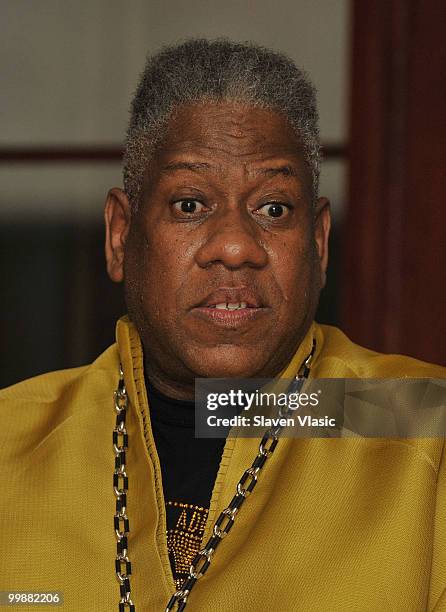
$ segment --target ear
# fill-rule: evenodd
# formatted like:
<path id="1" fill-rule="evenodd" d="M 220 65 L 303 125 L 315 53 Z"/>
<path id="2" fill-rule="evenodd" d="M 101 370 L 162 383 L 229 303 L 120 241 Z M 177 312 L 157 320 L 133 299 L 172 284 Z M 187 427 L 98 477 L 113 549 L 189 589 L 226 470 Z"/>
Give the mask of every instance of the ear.
<path id="1" fill-rule="evenodd" d="M 113 188 L 108 193 L 105 205 L 105 209 L 104 213 L 106 234 L 105 235 L 105 254 L 108 274 L 112 281 L 121 283 L 124 277 L 123 271 L 124 257 L 124 248 L 126 240 L 130 227 L 131 212 L 128 198 L 124 191 L 118 188 Z"/>
<path id="2" fill-rule="evenodd" d="M 314 229 L 316 245 L 320 268 L 321 280 L 321 288 L 325 286 L 326 280 L 326 273 L 328 262 L 328 242 L 331 224 L 330 206 L 329 199 L 322 197 L 317 200 L 315 211 Z"/>

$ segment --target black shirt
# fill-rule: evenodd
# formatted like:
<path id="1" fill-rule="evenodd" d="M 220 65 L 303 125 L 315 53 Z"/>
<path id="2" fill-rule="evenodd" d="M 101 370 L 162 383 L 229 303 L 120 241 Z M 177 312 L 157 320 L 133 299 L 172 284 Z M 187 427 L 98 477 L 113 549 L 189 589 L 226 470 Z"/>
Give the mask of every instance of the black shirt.
<path id="1" fill-rule="evenodd" d="M 164 496 L 167 519 L 167 543 L 170 561 L 174 578 L 178 588 L 188 575 L 191 561 L 202 546 L 202 540 L 208 514 L 211 496 L 225 443 L 225 439 L 215 439 L 195 438 L 194 423 L 194 402 L 171 399 L 162 394 L 146 381 L 154 439 L 161 466 Z"/>

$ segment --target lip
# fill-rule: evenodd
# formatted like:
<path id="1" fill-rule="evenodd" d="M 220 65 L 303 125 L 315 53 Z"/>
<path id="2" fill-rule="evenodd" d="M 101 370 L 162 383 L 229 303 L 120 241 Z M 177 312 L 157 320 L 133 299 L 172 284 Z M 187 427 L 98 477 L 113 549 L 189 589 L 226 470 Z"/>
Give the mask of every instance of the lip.
<path id="1" fill-rule="evenodd" d="M 265 306 L 259 296 L 252 290 L 245 286 L 240 286 L 236 287 L 221 287 L 209 294 L 194 307 L 197 308 L 210 308 L 222 303 L 246 303 L 248 308 L 240 310 L 253 310 L 261 308 Z"/>
<path id="2" fill-rule="evenodd" d="M 211 322 L 220 326 L 231 328 L 238 327 L 242 325 L 256 320 L 266 313 L 269 309 L 262 307 L 250 307 L 234 310 L 228 310 L 218 309 L 211 307 L 201 306 L 193 309 L 192 313 L 200 318 Z"/>
<path id="3" fill-rule="evenodd" d="M 233 328 L 237 328 L 255 321 L 267 313 L 270 309 L 253 290 L 245 286 L 239 286 L 237 287 L 221 287 L 209 294 L 195 306 L 192 309 L 192 313 L 196 316 L 220 327 Z M 234 310 L 217 309 L 215 306 L 222 303 L 241 303 L 245 303 L 247 307 Z"/>

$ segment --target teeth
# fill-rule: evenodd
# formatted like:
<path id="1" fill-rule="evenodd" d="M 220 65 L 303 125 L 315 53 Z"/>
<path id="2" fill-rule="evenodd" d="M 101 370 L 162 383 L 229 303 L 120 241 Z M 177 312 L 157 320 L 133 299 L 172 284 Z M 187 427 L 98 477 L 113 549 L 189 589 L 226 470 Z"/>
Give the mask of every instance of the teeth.
<path id="1" fill-rule="evenodd" d="M 247 303 L 245 302 L 238 302 L 236 303 L 220 303 L 215 305 L 216 310 L 217 309 L 221 309 L 232 310 L 243 309 L 247 307 Z"/>

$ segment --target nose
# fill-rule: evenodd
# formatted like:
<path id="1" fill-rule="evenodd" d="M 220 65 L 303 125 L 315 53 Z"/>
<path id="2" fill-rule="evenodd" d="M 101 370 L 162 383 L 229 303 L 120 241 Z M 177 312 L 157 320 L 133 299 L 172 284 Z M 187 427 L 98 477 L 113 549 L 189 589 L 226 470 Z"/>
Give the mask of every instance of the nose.
<path id="1" fill-rule="evenodd" d="M 196 253 L 196 261 L 200 267 L 205 268 L 215 263 L 219 263 L 232 270 L 244 267 L 260 268 L 265 266 L 268 261 L 268 254 L 259 240 L 259 234 L 260 228 L 256 227 L 255 222 L 249 218 L 250 213 L 237 208 L 225 211 L 222 215 L 216 215 L 214 219 L 209 219 L 207 226 L 208 233 L 205 240 Z"/>

